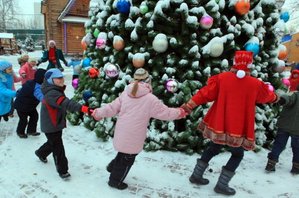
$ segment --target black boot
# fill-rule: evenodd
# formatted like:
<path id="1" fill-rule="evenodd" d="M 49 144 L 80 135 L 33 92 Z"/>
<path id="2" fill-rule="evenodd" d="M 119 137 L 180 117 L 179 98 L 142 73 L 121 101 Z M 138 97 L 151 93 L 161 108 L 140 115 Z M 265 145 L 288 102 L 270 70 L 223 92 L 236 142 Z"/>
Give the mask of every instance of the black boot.
<path id="1" fill-rule="evenodd" d="M 113 169 L 115 159 L 114 161 L 114 159 L 107 165 L 106 170 L 111 173 Z"/>
<path id="2" fill-rule="evenodd" d="M 197 163 L 192 174 L 189 179 L 190 182 L 195 184 L 202 185 L 207 185 L 209 182 L 209 180 L 205 178 L 203 178 L 203 174 L 207 167 L 208 167 L 208 163 L 205 162 L 199 159 L 197 159 Z"/>
<path id="3" fill-rule="evenodd" d="M 116 157 L 112 163 L 113 165 L 109 179 L 108 185 L 111 187 L 116 188 L 120 190 L 126 189 L 128 186 L 127 184 L 123 182 L 125 179 L 127 175 L 135 160 L 136 155 L 134 154 L 129 154 L 121 153 L 119 152 Z M 107 169 L 108 171 L 108 166 Z"/>
<path id="4" fill-rule="evenodd" d="M 214 189 L 215 192 L 218 193 L 226 195 L 233 195 L 237 192 L 234 189 L 229 187 L 228 184 L 231 179 L 235 174 L 235 172 L 230 171 L 226 169 L 223 166 L 220 176 L 216 185 Z"/>
<path id="5" fill-rule="evenodd" d="M 275 170 L 275 166 L 277 162 L 277 161 L 269 159 L 268 158 L 267 166 L 266 164 L 265 170 L 269 172 L 274 172 Z"/>
<path id="6" fill-rule="evenodd" d="M 295 175 L 299 174 L 299 163 L 297 163 L 293 162 L 293 167 L 292 165 L 291 173 Z"/>

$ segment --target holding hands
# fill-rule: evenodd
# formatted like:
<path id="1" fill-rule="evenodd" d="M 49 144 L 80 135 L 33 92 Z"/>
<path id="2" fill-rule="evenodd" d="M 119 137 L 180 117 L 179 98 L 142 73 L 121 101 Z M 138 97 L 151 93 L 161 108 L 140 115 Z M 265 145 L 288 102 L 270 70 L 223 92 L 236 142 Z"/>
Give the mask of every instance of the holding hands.
<path id="1" fill-rule="evenodd" d="M 94 110 L 94 109 L 84 105 L 81 107 L 81 112 L 88 114 L 89 116 L 92 115 L 92 114 Z"/>

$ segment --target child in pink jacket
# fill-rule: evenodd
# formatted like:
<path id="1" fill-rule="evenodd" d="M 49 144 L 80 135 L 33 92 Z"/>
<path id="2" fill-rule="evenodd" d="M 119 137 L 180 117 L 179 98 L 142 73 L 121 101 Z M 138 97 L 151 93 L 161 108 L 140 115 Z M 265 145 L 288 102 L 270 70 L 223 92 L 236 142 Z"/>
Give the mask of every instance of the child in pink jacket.
<path id="1" fill-rule="evenodd" d="M 186 115 L 185 111 L 181 108 L 170 108 L 163 104 L 156 96 L 152 94 L 152 88 L 150 84 L 150 78 L 148 72 L 142 68 L 136 70 L 134 76 L 134 80 L 121 95 L 112 102 L 100 108 L 95 109 L 92 114 L 95 119 L 99 120 L 105 117 L 111 117 L 118 115 L 114 133 L 113 144 L 116 151 L 118 152 L 115 158 L 111 161 L 107 167 L 107 171 L 111 173 L 108 182 L 109 186 L 122 190 L 128 188 L 127 184 L 123 182 L 130 169 L 133 164 L 138 153 L 142 151 L 145 139 L 146 139 L 147 128 L 150 118 L 153 118 L 163 120 L 172 120 L 184 118 Z"/>
<path id="2" fill-rule="evenodd" d="M 22 84 L 23 85 L 26 81 L 31 80 L 33 80 L 35 75 L 35 73 L 37 69 L 36 70 L 37 60 L 34 58 L 29 58 L 28 62 L 27 62 L 20 68 L 19 73 L 22 78 L 23 78 L 21 82 Z"/>

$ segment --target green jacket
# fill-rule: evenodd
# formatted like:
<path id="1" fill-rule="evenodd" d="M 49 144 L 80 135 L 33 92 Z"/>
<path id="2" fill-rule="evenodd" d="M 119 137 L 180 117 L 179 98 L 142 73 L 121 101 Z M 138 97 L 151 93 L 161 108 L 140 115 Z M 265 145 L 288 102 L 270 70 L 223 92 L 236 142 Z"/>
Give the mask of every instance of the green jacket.
<path id="1" fill-rule="evenodd" d="M 299 135 L 299 93 L 297 90 L 296 92 L 292 92 L 292 94 L 290 95 L 282 95 L 281 97 L 285 99 L 286 101 L 286 103 L 285 103 L 278 119 L 277 125 L 278 127 L 279 128 L 294 135 Z"/>
<path id="2" fill-rule="evenodd" d="M 41 58 L 38 62 L 40 64 L 42 62 L 50 61 L 49 62 L 47 69 L 47 70 L 53 68 L 62 68 L 62 66 L 60 62 L 61 59 L 63 61 L 65 65 L 67 65 L 67 61 L 66 61 L 62 52 L 62 50 L 58 49 L 56 49 L 55 51 L 55 55 L 57 64 L 56 66 L 52 61 L 49 60 L 49 50 L 45 50 L 43 53 L 43 56 Z"/>

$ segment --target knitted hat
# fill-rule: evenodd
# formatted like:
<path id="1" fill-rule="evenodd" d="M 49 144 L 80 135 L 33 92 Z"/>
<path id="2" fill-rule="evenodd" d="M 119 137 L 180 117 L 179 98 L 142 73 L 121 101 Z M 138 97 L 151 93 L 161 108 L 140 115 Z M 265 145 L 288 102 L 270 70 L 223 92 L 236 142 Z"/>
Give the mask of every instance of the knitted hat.
<path id="1" fill-rule="evenodd" d="M 141 81 L 148 83 L 150 80 L 149 74 L 148 73 L 145 69 L 141 68 L 140 68 L 136 70 L 134 74 L 134 80 Z"/>
<path id="2" fill-rule="evenodd" d="M 58 69 L 56 68 L 51 68 L 53 69 L 49 69 L 45 74 L 45 77 L 47 81 L 49 84 L 53 84 L 53 79 L 56 78 L 62 78 L 63 76 L 62 72 Z"/>
<path id="3" fill-rule="evenodd" d="M 46 71 L 45 69 L 39 69 L 35 72 L 34 81 L 38 83 L 38 84 L 42 84 L 42 82 L 43 82 Z"/>
<path id="4" fill-rule="evenodd" d="M 253 52 L 249 51 L 236 51 L 235 54 L 234 58 L 234 62 L 232 68 L 237 70 L 237 72 L 236 74 L 238 78 L 242 78 L 246 75 L 247 74 L 245 73 L 250 71 L 250 67 L 253 61 Z"/>
<path id="5" fill-rule="evenodd" d="M 50 45 L 52 42 L 56 47 L 56 42 L 53 40 L 49 40 L 48 44 Z"/>
<path id="6" fill-rule="evenodd" d="M 0 71 L 4 71 L 8 68 L 12 67 L 12 64 L 9 62 L 5 60 L 0 60 Z"/>
<path id="7" fill-rule="evenodd" d="M 292 71 L 289 79 L 290 83 L 290 91 L 296 91 L 299 84 L 299 70 L 297 69 L 296 69 Z"/>

